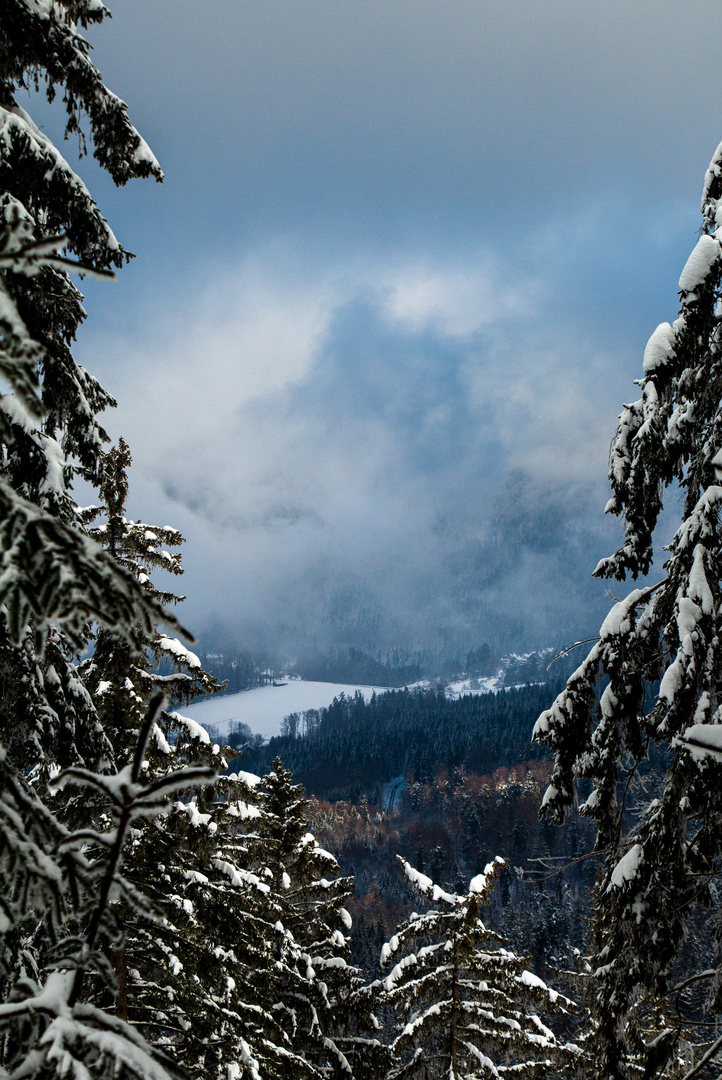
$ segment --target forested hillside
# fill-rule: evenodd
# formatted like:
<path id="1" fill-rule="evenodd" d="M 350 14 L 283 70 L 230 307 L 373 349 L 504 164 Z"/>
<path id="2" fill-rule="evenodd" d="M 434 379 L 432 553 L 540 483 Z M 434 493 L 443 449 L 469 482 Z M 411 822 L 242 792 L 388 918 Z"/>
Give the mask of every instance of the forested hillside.
<path id="1" fill-rule="evenodd" d="M 544 973 L 547 962 L 573 967 L 573 950 L 583 948 L 590 900 L 588 891 L 594 882 L 600 860 L 593 856 L 594 829 L 575 814 L 560 830 L 539 819 L 540 796 L 551 772 L 549 763 L 531 762 L 498 770 L 484 777 L 466 770 L 438 767 L 432 781 L 412 783 L 404 789 L 392 810 L 370 803 L 363 795 L 358 803 L 311 798 L 309 806 L 310 827 L 321 843 L 337 856 L 345 873 L 352 874 L 356 882 L 355 896 L 348 905 L 354 916 L 352 958 L 371 976 L 380 972 L 380 948 L 413 907 L 413 897 L 398 871 L 396 856 L 401 853 L 419 870 L 450 891 L 458 890 L 494 857 L 501 856 L 509 864 L 492 896 L 488 922 L 511 940 L 517 950 L 532 957 L 534 970 Z"/>
<path id="2" fill-rule="evenodd" d="M 551 703 L 561 684 L 544 684 L 512 688 L 493 693 L 449 697 L 444 687 L 402 689 L 376 695 L 367 703 L 360 695 L 351 698 L 341 697 L 325 709 L 290 716 L 285 722 L 285 733 L 262 746 L 244 749 L 243 766 L 262 773 L 278 755 L 312 794 L 326 798 L 358 800 L 363 794 L 374 803 L 383 803 L 383 786 L 394 780 L 429 783 L 441 766 L 450 771 L 462 766 L 474 773 L 487 774 L 502 766 L 510 767 L 524 761 L 539 761 L 548 758 L 545 749 L 531 744 L 531 733 L 538 714 Z"/>
<path id="3" fill-rule="evenodd" d="M 535 969 L 542 971 L 549 960 L 570 965 L 573 950 L 582 948 L 598 858 L 593 857 L 594 830 L 575 814 L 560 830 L 538 819 L 542 791 L 552 771 L 547 755 L 529 740 L 534 721 L 561 686 L 556 683 L 511 688 L 494 693 L 450 697 L 444 687 L 404 689 L 376 695 L 367 703 L 360 696 L 338 699 L 325 709 L 286 718 L 286 734 L 260 746 L 248 743 L 231 767 L 263 772 L 278 755 L 312 795 L 308 816 L 314 833 L 356 880 L 355 894 L 348 906 L 354 916 L 352 956 L 370 978 L 380 976 L 380 948 L 414 907 L 413 893 L 398 872 L 396 856 L 401 854 L 447 889 L 457 890 L 495 856 L 502 856 L 509 865 L 492 897 L 491 923 L 534 959 Z"/>

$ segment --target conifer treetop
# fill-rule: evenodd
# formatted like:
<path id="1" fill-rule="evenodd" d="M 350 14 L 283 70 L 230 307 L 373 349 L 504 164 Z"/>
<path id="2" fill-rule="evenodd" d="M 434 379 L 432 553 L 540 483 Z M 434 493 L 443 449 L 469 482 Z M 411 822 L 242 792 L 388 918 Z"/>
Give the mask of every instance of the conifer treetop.
<path id="1" fill-rule="evenodd" d="M 392 1049 L 396 1063 L 389 1075 L 395 1078 L 450 1077 L 467 1080 L 487 1080 L 507 1076 L 540 1077 L 553 1071 L 561 1061 L 570 1067 L 581 1059 L 579 1047 L 559 1041 L 540 1016 L 575 1008 L 573 1003 L 526 968 L 526 960 L 509 951 L 505 939 L 485 926 L 479 914 L 506 862 L 498 857 L 472 880 L 468 893 L 450 893 L 398 856 L 404 875 L 415 891 L 425 900 L 444 905 L 409 917 L 382 950 L 382 965 L 395 964 L 381 986 L 387 1002 L 403 1016 Z"/>
<path id="2" fill-rule="evenodd" d="M 663 503 L 663 491 L 676 481 L 684 494 L 685 519 L 692 515 L 705 491 L 717 487 L 717 470 L 722 460 L 715 460 L 722 449 L 722 424 L 718 405 L 722 398 L 722 368 L 719 355 L 717 302 L 722 274 L 722 143 L 715 153 L 706 174 L 702 198 L 703 231 L 679 278 L 680 314 L 673 324 L 661 323 L 653 333 L 644 351 L 642 378 L 636 382 L 642 392 L 637 401 L 624 407 L 610 454 L 610 478 L 613 494 L 606 511 L 623 517 L 624 543 L 613 556 L 599 562 L 595 575 L 623 580 L 627 572 L 634 577 L 648 573 L 652 559 L 652 537 Z M 717 496 L 713 489 L 706 498 L 714 500 Z"/>
<path id="3" fill-rule="evenodd" d="M 123 756 L 122 747 L 135 730 L 152 693 L 159 689 L 176 705 L 186 704 L 195 697 L 216 693 L 221 689 L 216 679 L 203 670 L 200 659 L 177 638 L 161 632 L 155 627 L 146 633 L 137 632 L 140 649 L 125 636 L 105 627 L 96 632 L 94 654 L 80 664 L 84 680 L 94 697 L 104 730 L 111 732 L 117 755 Z M 140 587 L 149 601 L 166 610 L 184 599 L 168 589 L 159 589 L 150 576 L 159 569 L 178 576 L 183 573 L 180 553 L 168 549 L 178 548 L 185 541 L 177 529 L 167 525 L 162 527 L 128 519 L 125 512 L 128 493 L 128 473 L 132 460 L 129 448 L 122 438 L 102 456 L 100 494 L 102 504 L 78 509 L 77 514 L 84 529 Z M 173 743 L 176 755 L 191 749 L 194 754 L 211 741 L 204 728 L 175 710 L 163 710 L 161 727 L 155 732 L 154 751 L 161 759 L 165 756 L 165 768 L 174 767 L 177 762 L 170 749 Z"/>
<path id="4" fill-rule="evenodd" d="M 14 95 L 19 90 L 37 89 L 44 82 L 48 99 L 53 102 L 60 87 L 67 117 L 66 135 L 79 135 L 81 150 L 85 148 L 80 116 L 87 117 L 95 157 L 116 183 L 121 185 L 133 178 L 151 177 L 161 181 L 162 172 L 156 159 L 128 118 L 126 104 L 106 87 L 98 70 L 90 59 L 90 45 L 79 31 L 110 17 L 110 11 L 97 0 L 7 0 L 3 16 L 0 79 L 1 105 L 15 107 Z"/>
<path id="5" fill-rule="evenodd" d="M 681 521 L 666 548 L 664 567 L 615 603 L 601 627 L 598 640 L 550 708 L 537 721 L 533 738 L 555 750 L 556 763 L 541 811 L 559 822 L 574 799 L 577 779 L 592 786 L 580 810 L 598 825 L 597 848 L 604 856 L 604 872 L 596 891 L 592 966 L 598 1027 L 596 1076 L 631 1076 L 638 1067 L 662 1070 L 657 1028 L 648 1019 L 657 1012 L 676 1015 L 676 1005 L 665 998 L 693 903 L 711 903 L 710 886 L 722 856 L 722 767 L 716 730 L 722 722 L 719 673 L 722 668 L 722 530 L 722 321 L 722 145 L 715 153 L 704 180 L 701 233 L 679 277 L 680 314 L 674 322 L 658 325 L 644 351 L 639 399 L 623 408 L 610 456 L 611 499 L 606 510 L 622 517 L 623 541 L 617 552 L 597 565 L 596 576 L 621 579 L 647 575 L 652 567 L 653 542 L 666 492 L 680 490 Z M 654 799 L 644 797 L 641 778 L 653 756 L 659 759 L 659 746 L 668 760 Z M 597 702 L 597 683 L 602 676 L 609 679 Z M 667 1060 L 672 1061 L 675 1040 L 667 1040 Z M 629 815 L 631 799 L 637 803 L 636 820 Z M 676 1035 L 688 1030 L 679 1015 Z M 645 703 L 658 683 L 652 708 Z"/>

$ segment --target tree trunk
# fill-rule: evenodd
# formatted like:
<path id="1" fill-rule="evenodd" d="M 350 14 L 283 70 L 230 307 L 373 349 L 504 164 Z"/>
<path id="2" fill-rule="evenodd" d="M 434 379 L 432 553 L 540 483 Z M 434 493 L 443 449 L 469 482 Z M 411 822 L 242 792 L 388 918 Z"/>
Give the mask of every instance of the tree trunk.
<path id="1" fill-rule="evenodd" d="M 115 951 L 115 969 L 118 988 L 115 1004 L 116 1016 L 120 1019 L 127 1021 L 127 975 L 126 952 L 125 945 Z"/>

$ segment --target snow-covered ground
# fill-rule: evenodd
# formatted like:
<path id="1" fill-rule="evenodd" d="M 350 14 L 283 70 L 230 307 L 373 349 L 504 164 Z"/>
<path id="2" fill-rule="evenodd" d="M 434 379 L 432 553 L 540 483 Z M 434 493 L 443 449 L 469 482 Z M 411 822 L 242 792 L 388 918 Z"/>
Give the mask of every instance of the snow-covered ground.
<path id="1" fill-rule="evenodd" d="M 444 686 L 446 694 L 449 698 L 456 698 L 463 695 L 476 694 L 484 694 L 497 691 L 504 688 L 504 672 L 502 668 L 495 676 L 473 677 L 466 677 L 444 685 L 440 680 L 422 679 L 408 685 L 406 689 L 428 689 L 434 687 Z"/>
<path id="2" fill-rule="evenodd" d="M 187 706 L 182 706 L 178 711 L 204 726 L 217 728 L 220 736 L 227 736 L 231 722 L 242 722 L 248 724 L 252 732 L 263 735 L 266 739 L 279 734 L 282 720 L 288 715 L 327 706 L 339 695 L 353 696 L 359 690 L 367 701 L 374 692 L 381 693 L 389 688 L 383 687 L 338 684 L 299 680 L 290 680 L 280 685 L 269 685 L 233 694 L 224 694 Z"/>
<path id="3" fill-rule="evenodd" d="M 291 679 L 277 685 L 269 685 L 233 694 L 224 694 L 178 709 L 182 714 L 191 718 L 205 727 L 215 728 L 221 738 L 227 736 L 231 723 L 240 721 L 248 725 L 252 732 L 267 738 L 280 734 L 282 720 L 288 715 L 325 707 L 342 694 L 352 696 L 359 690 L 368 701 L 373 693 L 385 693 L 389 687 L 342 684 Z M 468 694 L 481 694 L 498 691 L 504 687 L 504 670 L 502 667 L 494 676 L 462 679 L 446 686 L 446 694 L 453 699 Z M 411 687 L 427 687 L 434 685 L 428 680 L 420 680 Z"/>
<path id="4" fill-rule="evenodd" d="M 463 695 L 476 694 L 482 694 L 499 691 L 503 686 L 503 670 L 500 670 L 496 675 L 485 677 L 476 677 L 468 678 L 449 684 L 446 688 L 447 697 L 459 697 Z"/>

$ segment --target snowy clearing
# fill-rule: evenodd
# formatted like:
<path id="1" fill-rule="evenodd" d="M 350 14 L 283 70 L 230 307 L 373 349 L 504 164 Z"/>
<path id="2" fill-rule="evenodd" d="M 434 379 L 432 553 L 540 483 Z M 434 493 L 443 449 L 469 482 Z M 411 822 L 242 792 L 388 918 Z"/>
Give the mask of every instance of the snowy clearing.
<path id="1" fill-rule="evenodd" d="M 231 722 L 245 722 L 253 732 L 268 738 L 280 734 L 282 720 L 288 715 L 325 707 L 342 694 L 352 697 L 358 690 L 368 701 L 374 692 L 382 693 L 390 688 L 384 687 L 339 684 L 299 680 L 291 680 L 282 684 L 259 687 L 229 695 L 220 695 L 183 708 L 183 713 L 205 727 L 211 726 L 217 729 L 221 736 L 227 736 Z"/>
<path id="2" fill-rule="evenodd" d="M 496 675 L 486 677 L 470 678 L 463 679 L 449 684 L 446 688 L 447 697 L 458 697 L 471 694 L 495 693 L 503 688 L 502 681 L 503 675 L 503 671 L 499 671 Z"/>
<path id="3" fill-rule="evenodd" d="M 289 715 L 326 707 L 341 694 L 352 697 L 358 690 L 368 702 L 373 693 L 384 693 L 398 688 L 289 679 L 282 683 L 260 687 L 232 694 L 225 694 L 183 707 L 182 713 L 203 726 L 215 728 L 221 738 L 228 735 L 231 723 L 240 722 L 247 724 L 253 733 L 268 738 L 280 734 L 282 720 Z M 481 694 L 516 688 L 503 686 L 503 670 L 492 677 L 466 678 L 446 686 L 446 694 L 453 698 L 468 694 Z M 429 679 L 410 684 L 409 688 L 430 688 L 433 684 Z"/>

